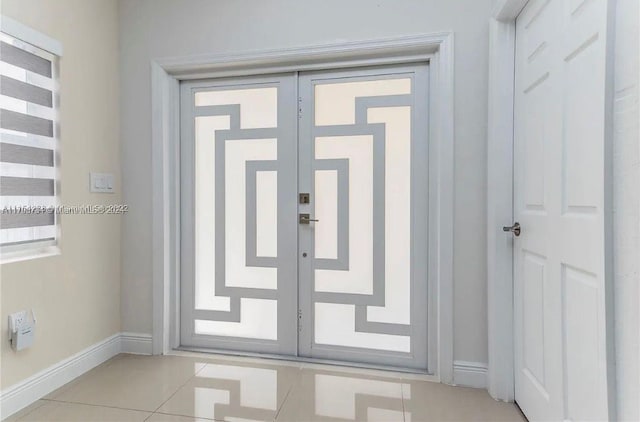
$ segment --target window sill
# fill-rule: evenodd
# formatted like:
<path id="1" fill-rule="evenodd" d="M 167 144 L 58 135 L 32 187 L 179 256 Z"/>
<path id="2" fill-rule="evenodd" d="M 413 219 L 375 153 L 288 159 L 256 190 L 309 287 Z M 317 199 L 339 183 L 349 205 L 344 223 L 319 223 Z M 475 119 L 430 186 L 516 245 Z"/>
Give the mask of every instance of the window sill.
<path id="1" fill-rule="evenodd" d="M 61 249 L 57 246 L 49 246 L 37 248 L 32 248 L 7 252 L 0 252 L 0 265 L 48 257 L 59 255 L 61 255 Z"/>

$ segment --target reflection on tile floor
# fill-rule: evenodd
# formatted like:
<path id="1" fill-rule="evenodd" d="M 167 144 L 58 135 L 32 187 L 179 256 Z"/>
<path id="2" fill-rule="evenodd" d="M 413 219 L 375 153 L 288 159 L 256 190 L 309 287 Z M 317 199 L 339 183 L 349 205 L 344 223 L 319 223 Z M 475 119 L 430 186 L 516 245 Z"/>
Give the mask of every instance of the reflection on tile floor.
<path id="1" fill-rule="evenodd" d="M 322 365 L 212 355 L 166 356 L 151 357 L 147 356 L 119 355 L 47 396 L 9 419 L 13 421 L 161 421 L 285 421 L 296 422 L 319 421 L 386 421 L 390 422 L 453 421 L 524 421 L 514 404 L 496 402 L 483 390 L 447 386 L 431 382 L 414 375 Z"/>

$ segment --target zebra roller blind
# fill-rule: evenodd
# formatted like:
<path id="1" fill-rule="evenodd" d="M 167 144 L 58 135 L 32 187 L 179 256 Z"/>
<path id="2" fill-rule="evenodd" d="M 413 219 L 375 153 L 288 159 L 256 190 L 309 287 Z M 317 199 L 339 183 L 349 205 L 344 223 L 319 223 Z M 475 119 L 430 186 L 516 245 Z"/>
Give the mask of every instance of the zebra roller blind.
<path id="1" fill-rule="evenodd" d="M 21 41 L 4 33 L 0 33 L 0 245 L 4 252 L 14 247 L 54 245 L 58 239 L 56 210 L 57 177 L 56 165 L 57 147 L 57 99 L 56 56 L 48 52 Z"/>

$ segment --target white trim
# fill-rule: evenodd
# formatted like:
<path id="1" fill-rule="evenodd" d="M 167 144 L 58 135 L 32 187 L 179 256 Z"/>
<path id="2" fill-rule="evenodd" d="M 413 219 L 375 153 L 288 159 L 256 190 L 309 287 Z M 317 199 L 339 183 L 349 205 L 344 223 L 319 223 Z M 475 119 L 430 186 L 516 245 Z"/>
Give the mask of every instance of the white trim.
<path id="1" fill-rule="evenodd" d="M 173 348 L 179 345 L 170 339 L 177 338 L 177 323 L 179 316 L 179 289 L 177 285 L 179 266 L 179 251 L 175 239 L 179 239 L 179 179 L 176 173 L 179 166 L 178 142 L 179 136 L 179 82 L 156 63 L 152 61 L 151 66 L 152 92 L 152 173 L 153 177 L 152 196 L 153 214 L 152 226 L 153 316 L 153 355 L 165 354 Z"/>
<path id="2" fill-rule="evenodd" d="M 43 258 L 60 255 L 61 251 L 60 247 L 56 244 L 51 245 L 51 241 L 42 242 L 42 246 L 36 245 L 37 241 L 35 242 L 30 242 L 19 246 L 21 247 L 10 251 L 0 250 L 0 265 L 5 264 Z"/>
<path id="3" fill-rule="evenodd" d="M 142 355 L 152 355 L 153 350 L 152 347 L 152 335 L 144 333 L 136 333 L 124 332 L 120 334 L 121 344 L 121 353 L 137 354 Z"/>
<path id="4" fill-rule="evenodd" d="M 515 20 L 529 0 L 497 0 L 494 5 L 492 12 L 493 19 L 503 22 L 508 24 L 515 23 Z"/>
<path id="5" fill-rule="evenodd" d="M 155 63 L 170 75 L 179 80 L 216 77 L 253 75 L 294 71 L 304 71 L 343 68 L 348 67 L 415 62 L 424 60 L 430 55 L 442 49 L 444 43 L 452 40 L 453 32 L 440 32 L 438 33 L 414 35 L 390 38 L 326 44 L 288 48 L 243 52 L 232 54 L 206 54 L 155 59 Z"/>
<path id="6" fill-rule="evenodd" d="M 500 227 L 513 224 L 513 132 L 515 57 L 515 20 L 528 0 L 498 0 L 490 23 L 488 109 L 487 184 L 487 271 L 488 355 L 487 386 L 490 395 L 496 400 L 513 401 L 515 397 L 514 384 L 513 290 L 513 270 L 512 266 L 513 242 L 511 236 L 503 233 Z"/>
<path id="7" fill-rule="evenodd" d="M 0 18 L 0 31 L 29 44 L 49 52 L 59 57 L 63 56 L 63 48 L 62 43 L 32 28 L 3 15 Z"/>
<path id="8" fill-rule="evenodd" d="M 477 362 L 459 361 L 454 361 L 454 385 L 475 388 L 487 388 L 487 370 L 488 368 L 486 364 Z"/>
<path id="9" fill-rule="evenodd" d="M 118 333 L 89 347 L 74 355 L 55 364 L 0 392 L 0 419 L 4 419 L 43 397 L 58 388 L 120 353 L 121 349 L 120 334 Z"/>
<path id="10" fill-rule="evenodd" d="M 432 104 L 433 140 L 438 159 L 435 173 L 437 184 L 436 205 L 435 226 L 438 230 L 437 258 L 430 271 L 437 281 L 438 295 L 436 303 L 438 312 L 437 331 L 437 374 L 444 383 L 453 383 L 453 283 L 454 95 L 454 73 L 453 32 L 392 38 L 225 55 L 204 55 L 158 59 L 151 62 L 152 96 L 153 260 L 153 354 L 166 354 L 178 345 L 177 331 L 179 302 L 177 291 L 178 270 L 177 259 L 179 252 L 175 246 L 179 228 L 179 197 L 175 148 L 179 143 L 179 112 L 176 99 L 179 92 L 179 80 L 212 77 L 223 77 L 358 66 L 415 62 L 432 58 L 433 74 L 438 78 Z"/>

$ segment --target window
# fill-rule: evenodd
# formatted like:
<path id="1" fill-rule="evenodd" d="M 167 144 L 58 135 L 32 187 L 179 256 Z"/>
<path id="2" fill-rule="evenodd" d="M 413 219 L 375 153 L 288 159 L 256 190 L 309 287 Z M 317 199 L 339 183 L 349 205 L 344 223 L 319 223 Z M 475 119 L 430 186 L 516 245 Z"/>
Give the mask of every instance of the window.
<path id="1" fill-rule="evenodd" d="M 3 261 L 57 251 L 57 244 L 59 237 L 58 218 L 56 211 L 59 184 L 57 168 L 58 156 L 58 145 L 57 106 L 58 100 L 57 55 L 26 41 L 47 41 L 47 37 L 3 17 L 3 30 L 0 34 L 0 253 Z M 18 38 L 14 32 L 24 33 L 26 37 Z M 8 33 L 4 32 L 7 27 L 15 30 Z"/>

